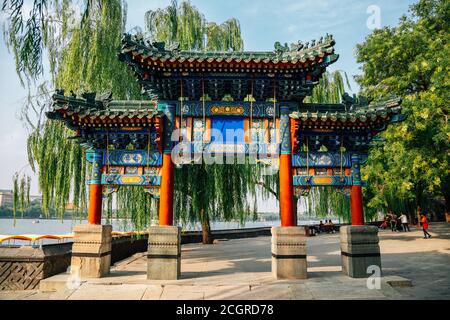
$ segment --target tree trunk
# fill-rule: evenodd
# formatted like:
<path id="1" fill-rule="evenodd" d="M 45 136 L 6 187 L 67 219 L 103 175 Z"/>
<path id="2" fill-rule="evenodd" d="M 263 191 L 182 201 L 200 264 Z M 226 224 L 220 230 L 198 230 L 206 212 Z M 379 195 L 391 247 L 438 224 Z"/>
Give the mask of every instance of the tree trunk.
<path id="1" fill-rule="evenodd" d="M 202 243 L 205 244 L 212 244 L 213 242 L 213 240 L 211 232 L 209 216 L 206 214 L 204 209 L 202 209 L 200 214 L 202 225 Z"/>
<path id="2" fill-rule="evenodd" d="M 420 228 L 421 214 L 421 210 L 420 206 L 417 206 L 417 227 Z"/>
<path id="3" fill-rule="evenodd" d="M 419 182 L 417 187 L 416 188 L 415 197 L 416 195 L 416 201 L 417 219 L 418 219 L 417 223 L 417 227 L 420 228 L 421 224 L 421 215 L 422 213 L 421 208 L 422 202 L 423 188 L 421 188 L 421 183 Z"/>
<path id="4" fill-rule="evenodd" d="M 295 196 L 293 198 L 293 205 L 294 221 L 294 226 L 297 226 L 298 224 L 298 212 L 297 214 L 298 206 L 298 202 L 299 198 Z"/>
<path id="5" fill-rule="evenodd" d="M 444 201 L 445 209 L 445 218 L 447 223 L 450 223 L 450 194 L 445 194 L 444 197 L 445 203 Z"/>

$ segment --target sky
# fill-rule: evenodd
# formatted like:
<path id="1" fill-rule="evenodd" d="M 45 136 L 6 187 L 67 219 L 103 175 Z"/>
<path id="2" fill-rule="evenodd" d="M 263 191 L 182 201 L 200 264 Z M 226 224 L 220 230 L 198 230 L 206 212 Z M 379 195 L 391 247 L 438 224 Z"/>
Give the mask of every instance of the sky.
<path id="1" fill-rule="evenodd" d="M 207 20 L 221 23 L 232 17 L 240 21 L 245 51 L 271 51 L 276 41 L 291 43 L 300 40 L 305 42 L 320 38 L 328 33 L 333 35 L 336 41 L 335 50 L 340 56 L 338 61 L 329 68 L 330 71 L 344 70 L 350 78 L 351 93 L 358 93 L 358 87 L 353 79 L 354 75 L 360 74 L 359 66 L 356 61 L 354 50 L 356 44 L 362 43 L 367 35 L 376 27 L 395 26 L 402 15 L 407 13 L 409 6 L 415 1 L 405 0 L 360 0 L 259 0 L 255 1 L 241 0 L 190 0 L 204 15 Z M 12 189 L 12 175 L 17 172 L 32 174 L 27 161 L 26 142 L 27 132 L 19 117 L 19 111 L 26 96 L 26 90 L 21 87 L 15 68 L 13 57 L 9 54 L 2 33 L 0 39 L 0 106 L 2 111 L 0 118 L 0 189 Z M 171 0 L 128 0 L 128 12 L 127 31 L 137 26 L 144 28 L 144 13 L 148 10 L 166 7 Z M 39 194 L 36 176 L 32 182 L 31 194 Z M 0 23 L 5 17 L 0 14 Z"/>

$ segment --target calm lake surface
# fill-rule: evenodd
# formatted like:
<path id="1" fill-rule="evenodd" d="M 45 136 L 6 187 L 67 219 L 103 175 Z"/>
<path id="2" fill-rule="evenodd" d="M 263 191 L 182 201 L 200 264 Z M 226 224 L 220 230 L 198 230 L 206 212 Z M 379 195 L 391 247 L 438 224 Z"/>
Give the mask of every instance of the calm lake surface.
<path id="1" fill-rule="evenodd" d="M 74 226 L 78 224 L 86 224 L 88 220 L 78 220 L 66 219 L 62 220 L 48 219 L 17 219 L 14 226 L 14 219 L 0 219 L 0 235 L 16 235 L 31 234 L 44 235 L 48 234 L 59 235 L 72 233 Z M 213 222 L 211 225 L 212 230 L 219 230 L 245 228 L 266 227 L 276 226 L 280 225 L 280 220 L 274 221 L 249 221 L 242 225 L 237 222 Z M 110 222 L 114 231 L 133 231 L 133 227 L 129 220 L 114 220 Z M 43 239 L 30 244 L 28 241 L 22 241 L 16 240 L 6 241 L 2 244 L 18 244 L 25 245 L 29 244 L 37 245 L 42 244 L 57 243 L 58 240 Z M 201 230 L 201 224 L 182 226 L 184 230 L 194 231 Z M 299 225 L 319 224 L 319 220 L 305 220 L 299 221 Z M 338 220 L 333 220 L 334 223 L 338 223 Z M 71 241 L 70 239 L 63 241 Z M 101 222 L 106 224 L 106 221 Z"/>
<path id="2" fill-rule="evenodd" d="M 87 220 L 77 220 L 67 219 L 63 220 L 47 219 L 17 219 L 14 227 L 14 219 L 0 219 L 0 234 L 4 235 L 33 234 L 64 234 L 71 233 L 75 225 L 87 223 Z M 273 221 L 249 221 L 242 225 L 237 222 L 213 222 L 211 226 L 212 230 L 218 230 L 244 228 L 264 227 L 277 226 L 281 224 L 279 220 Z M 133 231 L 133 228 L 130 222 L 125 220 L 113 220 L 111 222 L 114 231 Z M 182 226 L 184 230 L 194 231 L 197 230 L 201 230 L 201 226 L 198 224 L 193 225 Z M 301 225 L 318 224 L 320 220 L 306 220 L 298 222 Z M 338 220 L 333 220 L 334 223 L 338 223 Z"/>

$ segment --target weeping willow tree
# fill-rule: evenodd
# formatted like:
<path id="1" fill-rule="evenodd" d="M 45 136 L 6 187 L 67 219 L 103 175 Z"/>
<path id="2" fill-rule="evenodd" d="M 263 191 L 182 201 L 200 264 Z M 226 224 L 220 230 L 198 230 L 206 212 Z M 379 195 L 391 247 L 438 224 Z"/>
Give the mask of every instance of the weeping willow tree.
<path id="1" fill-rule="evenodd" d="M 24 175 L 20 175 L 19 173 L 15 173 L 13 177 L 13 212 L 14 224 L 15 226 L 17 211 L 20 211 L 22 218 L 26 211 L 29 207 L 30 203 L 30 197 L 31 177 Z"/>
<path id="2" fill-rule="evenodd" d="M 115 99 L 140 99 L 140 89 L 128 68 L 116 58 L 116 53 L 121 44 L 121 36 L 125 30 L 126 6 L 121 1 L 87 0 L 81 3 L 66 0 L 58 1 L 34 1 L 28 20 L 24 21 L 24 9 L 22 1 L 4 0 L 2 9 L 10 14 L 4 27 L 5 39 L 15 59 L 19 76 L 27 81 L 21 83 L 31 86 L 43 73 L 42 59 L 44 50 L 49 60 L 52 88 L 61 88 L 73 92 L 94 91 L 98 92 L 113 91 Z M 30 130 L 27 146 L 30 166 L 38 175 L 39 188 L 42 194 L 42 209 L 47 216 L 51 208 L 55 208 L 58 215 L 62 217 L 68 202 L 72 201 L 81 217 L 87 206 L 86 181 L 91 167 L 86 161 L 84 148 L 71 140 L 74 133 L 59 122 L 46 120 L 44 113 L 48 109 L 52 92 L 44 83 L 37 86 L 37 94 L 29 97 L 23 113 Z M 117 196 L 118 216 L 125 218 L 131 217 L 135 227 L 140 229 L 148 224 L 152 199 L 136 188 L 120 189 Z M 106 202 L 107 218 L 111 217 L 112 200 L 111 196 Z M 30 113 L 35 115 L 34 119 L 27 118 Z"/>
<path id="3" fill-rule="evenodd" d="M 175 170 L 175 188 L 174 192 L 175 212 L 175 218 L 184 223 L 201 222 L 203 234 L 203 243 L 212 243 L 210 220 L 238 220 L 242 223 L 252 213 L 256 212 L 256 194 L 252 183 L 252 179 L 258 169 L 247 162 L 244 164 L 232 165 L 210 164 L 203 163 L 199 164 L 185 165 Z M 236 51 L 243 50 L 243 42 L 241 35 L 239 22 L 235 19 L 231 19 L 219 25 L 213 22 L 207 22 L 204 16 L 188 1 L 179 2 L 174 1 L 166 8 L 147 12 L 145 16 L 146 20 L 146 27 L 152 39 L 170 44 L 179 43 L 181 49 L 190 50 L 225 51 L 231 50 Z"/>
<path id="4" fill-rule="evenodd" d="M 186 165 L 175 171 L 175 198 L 176 218 L 185 223 L 201 222 L 203 237 L 203 243 L 212 243 L 210 221 L 215 220 L 229 221 L 238 220 L 242 225 L 251 213 L 256 217 L 256 206 L 255 202 L 251 203 L 250 199 L 256 200 L 256 195 L 255 188 L 252 187 L 251 180 L 256 166 L 249 164 L 228 165 L 212 164 L 202 164 L 193 165 Z"/>
<path id="5" fill-rule="evenodd" d="M 342 71 L 338 70 L 331 73 L 327 71 L 323 74 L 318 83 L 313 89 L 311 96 L 306 97 L 305 100 L 306 103 L 340 103 L 346 87 L 350 88 L 350 84 L 346 73 Z"/>
<path id="6" fill-rule="evenodd" d="M 177 0 L 172 0 L 171 5 L 165 8 L 146 12 L 145 17 L 145 22 L 146 28 L 152 38 L 158 41 L 163 41 L 169 44 L 179 43 L 181 49 L 186 50 L 228 51 L 242 51 L 244 46 L 241 34 L 240 25 L 238 20 L 232 18 L 220 24 L 206 21 L 204 15 L 194 6 L 188 1 L 182 1 L 179 5 Z"/>

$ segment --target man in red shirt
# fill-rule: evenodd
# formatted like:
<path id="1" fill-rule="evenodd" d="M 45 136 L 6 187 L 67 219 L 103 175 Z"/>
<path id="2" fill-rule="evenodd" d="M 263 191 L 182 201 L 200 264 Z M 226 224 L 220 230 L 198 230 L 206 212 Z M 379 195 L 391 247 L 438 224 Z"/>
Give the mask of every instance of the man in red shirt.
<path id="1" fill-rule="evenodd" d="M 431 236 L 428 232 L 427 229 L 428 231 L 428 223 L 427 219 L 425 215 L 421 215 L 421 221 L 423 229 L 424 235 L 424 239 L 431 238 Z"/>

